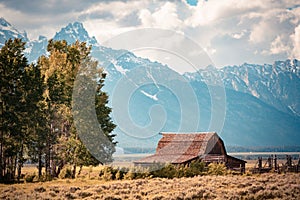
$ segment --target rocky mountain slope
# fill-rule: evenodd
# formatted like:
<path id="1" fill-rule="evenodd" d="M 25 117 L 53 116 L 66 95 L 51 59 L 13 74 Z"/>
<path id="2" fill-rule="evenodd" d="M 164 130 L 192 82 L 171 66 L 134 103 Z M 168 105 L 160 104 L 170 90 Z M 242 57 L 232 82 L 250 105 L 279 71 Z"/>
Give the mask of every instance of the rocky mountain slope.
<path id="1" fill-rule="evenodd" d="M 185 75 L 188 79 L 205 81 L 213 84 L 214 80 L 223 80 L 225 87 L 236 91 L 250 94 L 282 111 L 292 115 L 300 116 L 300 95 L 299 91 L 300 85 L 300 62 L 295 59 L 294 60 L 276 61 L 273 65 L 267 64 L 262 65 L 252 64 L 248 64 L 246 63 L 240 66 L 228 66 L 221 69 L 217 69 L 212 67 L 193 73 L 186 73 Z"/>

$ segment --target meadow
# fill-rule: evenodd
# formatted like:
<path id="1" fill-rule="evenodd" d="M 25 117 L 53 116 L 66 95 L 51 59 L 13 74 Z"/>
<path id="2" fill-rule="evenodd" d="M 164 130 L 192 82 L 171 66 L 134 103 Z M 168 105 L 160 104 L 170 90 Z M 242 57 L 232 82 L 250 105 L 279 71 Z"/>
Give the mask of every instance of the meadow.
<path id="1" fill-rule="evenodd" d="M 255 174 L 247 173 L 243 175 L 235 175 L 231 174 L 223 175 L 206 175 L 187 178 L 175 178 L 171 179 L 163 178 L 146 178 L 131 180 L 115 180 L 107 181 L 100 179 L 98 175 L 102 167 L 85 167 L 81 175 L 74 179 L 58 179 L 48 182 L 23 183 L 10 185 L 0 184 L 0 199 L 102 199 L 107 200 L 130 199 L 150 199 L 148 200 L 171 199 L 177 200 L 184 199 L 289 199 L 300 199 L 300 174 L 292 173 L 279 174 L 275 173 Z M 24 173 L 30 173 L 36 169 L 32 167 L 26 167 Z"/>

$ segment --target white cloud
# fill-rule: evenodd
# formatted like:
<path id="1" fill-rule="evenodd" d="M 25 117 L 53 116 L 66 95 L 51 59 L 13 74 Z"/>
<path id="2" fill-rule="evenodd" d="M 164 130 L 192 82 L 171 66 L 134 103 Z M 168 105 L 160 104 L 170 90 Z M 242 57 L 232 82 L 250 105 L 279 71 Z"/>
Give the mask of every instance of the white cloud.
<path id="1" fill-rule="evenodd" d="M 281 36 L 277 36 L 273 42 L 271 44 L 270 52 L 268 53 L 273 54 L 288 53 L 290 51 L 290 47 L 286 45 L 283 41 Z"/>
<path id="2" fill-rule="evenodd" d="M 169 2 L 165 2 L 162 6 L 151 13 L 148 9 L 142 9 L 139 14 L 139 17 L 144 27 L 157 27 L 167 29 L 176 29 L 181 27 L 183 23 L 178 17 L 176 4 Z"/>
<path id="3" fill-rule="evenodd" d="M 279 59 L 284 59 L 288 56 L 299 57 L 300 53 L 300 24 L 300 9 L 298 0 L 250 0 L 199 0 L 198 6 L 190 6 L 184 1 L 162 1 L 152 0 L 140 1 L 136 0 L 128 1 L 115 0 L 111 1 L 95 1 L 83 4 L 80 0 L 75 1 L 65 0 L 61 4 L 56 1 L 50 1 L 44 2 L 36 0 L 32 2 L 27 6 L 20 6 L 20 0 L 0 2 L 0 14 L 20 30 L 26 30 L 31 39 L 36 39 L 38 35 L 45 35 L 50 38 L 59 30 L 70 22 L 79 21 L 83 22 L 90 35 L 96 37 L 100 44 L 109 39 L 127 31 L 148 27 L 167 29 L 182 33 L 187 36 L 206 49 L 208 53 L 219 66 L 230 64 L 237 64 L 245 62 L 258 63 L 263 62 L 270 63 Z"/>
<path id="4" fill-rule="evenodd" d="M 293 41 L 294 46 L 292 54 L 292 57 L 295 58 L 300 59 L 300 24 L 295 28 L 295 32 L 291 37 Z"/>
<path id="5" fill-rule="evenodd" d="M 253 25 L 253 26 L 249 39 L 250 42 L 255 43 L 259 43 L 265 41 L 265 40 L 270 38 L 272 33 L 271 30 L 270 24 L 265 21 L 261 21 L 260 23 Z"/>
<path id="6" fill-rule="evenodd" d="M 212 55 L 216 53 L 217 51 L 217 50 L 209 46 L 207 47 L 205 47 L 203 48 L 206 53 L 207 51 L 207 54 L 211 56 Z"/>
<path id="7" fill-rule="evenodd" d="M 148 4 L 147 2 L 134 0 L 134 1 L 127 2 L 119 1 L 112 1 L 95 3 L 87 9 L 80 12 L 80 15 L 86 16 L 88 18 L 86 19 L 93 18 L 100 18 L 104 16 L 102 15 L 111 15 L 114 17 L 111 19 L 105 19 L 109 21 L 111 20 L 116 21 L 118 21 L 123 18 L 130 14 L 134 11 L 147 6 Z"/>
<path id="8" fill-rule="evenodd" d="M 192 16 L 185 21 L 187 25 L 189 25 L 193 27 L 209 25 L 216 22 L 220 20 L 223 20 L 227 18 L 231 18 L 237 16 L 242 15 L 258 9 L 259 8 L 263 8 L 265 9 L 264 3 L 258 1 L 236 0 L 218 1 L 220 0 L 211 0 L 207 1 L 202 1 L 197 3 L 199 4 L 195 7 L 190 7 L 190 11 L 193 13 Z"/>
<path id="9" fill-rule="evenodd" d="M 246 30 L 244 30 L 238 33 L 234 33 L 233 32 L 232 37 L 236 39 L 240 39 L 245 36 Z"/>
<path id="10" fill-rule="evenodd" d="M 108 21 L 100 19 L 95 19 L 91 20 L 88 20 L 84 22 L 84 26 L 87 30 L 90 36 L 95 36 L 98 42 L 101 44 L 107 40 L 108 40 L 122 33 L 124 33 L 132 30 L 136 28 L 132 27 L 121 27 L 114 21 Z"/>
<path id="11" fill-rule="evenodd" d="M 257 13 L 256 17 L 260 19 L 255 23 L 253 22 L 251 25 L 250 31 L 249 42 L 253 43 L 254 44 L 265 43 L 269 43 L 269 44 L 279 35 L 281 35 L 281 37 L 288 37 L 293 31 L 294 21 L 297 17 L 291 12 L 288 10 L 284 8 L 280 9 L 276 8 L 274 9 L 270 9 L 269 11 L 261 13 Z"/>

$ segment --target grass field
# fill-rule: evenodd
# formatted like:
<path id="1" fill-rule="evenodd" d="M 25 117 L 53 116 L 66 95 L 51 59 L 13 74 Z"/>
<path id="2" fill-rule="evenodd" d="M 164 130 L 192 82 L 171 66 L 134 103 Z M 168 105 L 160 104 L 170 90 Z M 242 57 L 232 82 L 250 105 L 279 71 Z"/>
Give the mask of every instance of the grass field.
<path id="1" fill-rule="evenodd" d="M 270 173 L 258 175 L 253 175 L 249 174 L 243 175 L 236 175 L 214 176 L 209 175 L 190 178 L 181 178 L 167 179 L 159 178 L 115 181 L 108 181 L 98 180 L 98 174 L 101 167 L 91 168 L 87 167 L 83 169 L 82 175 L 74 179 L 58 179 L 53 181 L 47 182 L 26 183 L 10 185 L 0 184 L 0 199 L 104 199 L 108 200 L 127 199 L 151 199 L 155 200 L 164 199 L 253 199 L 300 199 L 300 174 L 291 173 L 283 174 Z M 31 173 L 36 170 L 34 167 L 26 167 L 24 170 L 25 173 Z"/>

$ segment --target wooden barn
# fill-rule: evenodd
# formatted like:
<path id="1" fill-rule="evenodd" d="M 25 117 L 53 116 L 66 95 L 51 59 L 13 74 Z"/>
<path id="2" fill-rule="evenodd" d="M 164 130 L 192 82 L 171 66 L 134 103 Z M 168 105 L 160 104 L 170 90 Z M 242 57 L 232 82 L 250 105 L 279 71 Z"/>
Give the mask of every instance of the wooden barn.
<path id="1" fill-rule="evenodd" d="M 230 169 L 237 169 L 245 171 L 245 165 L 246 161 L 227 155 L 225 147 L 223 142 L 221 138 L 216 133 L 212 132 L 201 132 L 199 133 L 161 133 L 163 137 L 162 137 L 158 143 L 155 154 L 144 158 L 134 162 L 135 165 L 146 166 L 151 165 L 155 163 L 167 163 L 184 165 L 188 165 L 192 161 L 197 160 L 202 161 L 208 164 L 213 162 L 216 163 L 223 163 Z"/>

